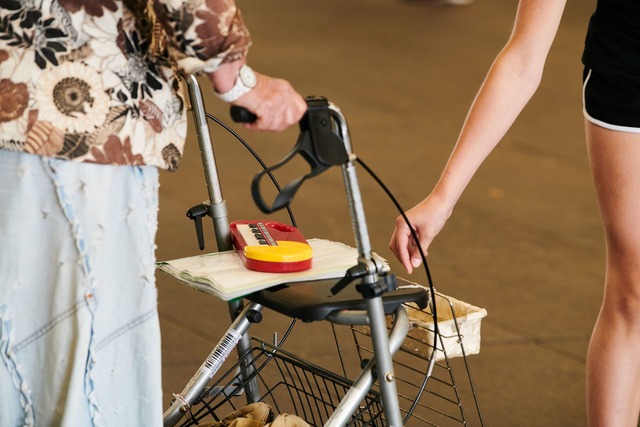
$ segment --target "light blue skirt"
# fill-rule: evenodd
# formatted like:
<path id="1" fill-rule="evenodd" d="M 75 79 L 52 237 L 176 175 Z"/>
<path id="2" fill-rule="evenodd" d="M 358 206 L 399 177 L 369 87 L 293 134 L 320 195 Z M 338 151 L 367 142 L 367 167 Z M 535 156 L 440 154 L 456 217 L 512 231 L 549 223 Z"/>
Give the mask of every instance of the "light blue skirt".
<path id="1" fill-rule="evenodd" d="M 0 426 L 82 426 L 162 426 L 161 355 L 154 270 L 155 266 L 154 243 L 157 226 L 158 194 L 158 170 L 154 167 L 132 167 L 83 164 L 0 150 Z"/>

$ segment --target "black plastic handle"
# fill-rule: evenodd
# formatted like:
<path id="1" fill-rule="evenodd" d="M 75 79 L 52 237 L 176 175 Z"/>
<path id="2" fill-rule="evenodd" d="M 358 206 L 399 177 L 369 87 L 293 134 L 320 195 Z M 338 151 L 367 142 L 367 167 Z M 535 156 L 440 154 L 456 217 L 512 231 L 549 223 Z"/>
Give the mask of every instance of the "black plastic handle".
<path id="1" fill-rule="evenodd" d="M 349 159 L 344 142 L 333 127 L 329 103 L 327 99 L 322 97 L 306 97 L 307 111 L 299 123 L 300 131 L 297 143 L 293 148 L 280 162 L 256 174 L 252 182 L 252 194 L 254 201 L 263 213 L 271 213 L 288 205 L 292 201 L 294 196 L 305 180 L 316 176 L 332 166 L 340 165 L 346 163 Z M 277 196 L 271 205 L 267 204 L 260 193 L 260 181 L 265 174 L 279 168 L 296 156 L 300 155 L 310 167 L 310 172 L 290 182 Z"/>
<path id="2" fill-rule="evenodd" d="M 188 218 L 194 221 L 198 243 L 199 249 L 204 251 L 205 245 L 204 236 L 202 222 L 202 218 L 208 214 L 208 209 L 207 205 L 203 204 L 199 204 L 189 209 L 186 214 Z"/>
<path id="3" fill-rule="evenodd" d="M 301 154 L 311 166 L 311 172 L 288 183 L 277 195 L 273 202 L 269 205 L 263 198 L 260 188 L 260 184 L 263 177 L 288 163 L 295 155 L 302 153 L 301 145 L 305 145 L 306 141 L 305 134 L 301 134 L 297 144 L 294 148 L 286 157 L 276 164 L 258 172 L 254 177 L 251 184 L 251 192 L 255 205 L 264 213 L 272 213 L 285 207 L 290 204 L 299 188 L 307 178 L 314 176 L 324 171 L 328 167 L 315 164 L 308 157 Z"/>
<path id="4" fill-rule="evenodd" d="M 230 114 L 233 121 L 237 123 L 254 123 L 257 119 L 257 115 L 245 108 L 237 105 L 232 105 L 230 108 Z"/>

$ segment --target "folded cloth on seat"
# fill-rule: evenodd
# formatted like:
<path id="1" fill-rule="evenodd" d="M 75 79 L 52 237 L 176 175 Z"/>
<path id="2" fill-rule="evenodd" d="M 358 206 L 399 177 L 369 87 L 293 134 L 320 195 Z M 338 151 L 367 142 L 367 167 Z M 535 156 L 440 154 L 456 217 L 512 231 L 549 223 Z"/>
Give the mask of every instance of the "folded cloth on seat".
<path id="1" fill-rule="evenodd" d="M 268 273 L 249 270 L 245 268 L 239 256 L 233 251 L 221 252 L 206 254 L 157 263 L 157 268 L 196 289 L 213 295 L 225 300 L 229 300 L 247 295 L 254 292 L 287 282 L 318 280 L 342 277 L 349 268 L 357 264 L 358 260 L 358 250 L 343 243 L 320 239 L 309 239 L 308 243 L 312 246 L 313 257 L 311 269 L 299 272 L 279 273 Z M 380 258 L 384 263 L 384 268 L 388 270 L 388 263 Z"/>

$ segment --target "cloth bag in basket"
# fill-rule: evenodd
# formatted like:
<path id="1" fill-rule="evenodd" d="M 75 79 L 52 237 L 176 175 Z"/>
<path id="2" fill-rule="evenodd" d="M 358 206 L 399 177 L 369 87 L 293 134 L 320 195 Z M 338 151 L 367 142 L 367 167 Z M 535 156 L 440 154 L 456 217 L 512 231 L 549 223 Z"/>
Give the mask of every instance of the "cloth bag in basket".
<path id="1" fill-rule="evenodd" d="M 219 422 L 215 422 L 200 424 L 201 427 L 311 427 L 305 421 L 295 415 L 283 414 L 276 416 L 271 407 L 265 403 L 260 402 L 251 404 L 234 411 Z"/>

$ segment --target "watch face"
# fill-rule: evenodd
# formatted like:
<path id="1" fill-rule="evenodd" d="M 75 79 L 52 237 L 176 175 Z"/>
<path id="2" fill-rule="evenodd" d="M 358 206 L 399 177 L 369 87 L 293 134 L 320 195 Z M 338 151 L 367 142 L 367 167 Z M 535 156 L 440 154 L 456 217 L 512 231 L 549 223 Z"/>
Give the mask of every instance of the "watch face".
<path id="1" fill-rule="evenodd" d="M 245 65 L 244 65 L 240 68 L 239 72 L 239 76 L 245 86 L 252 88 L 256 85 L 257 81 L 256 76 L 252 69 L 249 67 Z"/>

